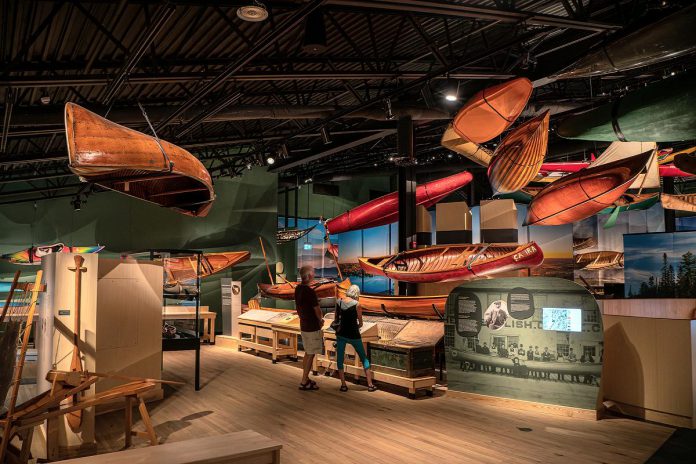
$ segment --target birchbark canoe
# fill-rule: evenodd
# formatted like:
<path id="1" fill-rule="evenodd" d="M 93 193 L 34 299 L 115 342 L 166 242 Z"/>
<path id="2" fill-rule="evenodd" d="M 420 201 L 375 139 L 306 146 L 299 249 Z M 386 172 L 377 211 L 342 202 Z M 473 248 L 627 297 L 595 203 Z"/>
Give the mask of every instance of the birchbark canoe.
<path id="1" fill-rule="evenodd" d="M 591 270 L 600 270 L 616 268 L 623 268 L 624 264 L 624 252 L 608 251 L 597 251 L 595 252 L 581 253 L 575 255 L 575 263 L 578 269 Z"/>
<path id="2" fill-rule="evenodd" d="M 519 190 L 527 185 L 538 173 L 546 154 L 548 141 L 549 112 L 547 111 L 542 114 L 530 120 L 513 130 L 496 149 L 488 170 L 488 177 L 494 191 L 498 193 L 511 193 Z"/>
<path id="3" fill-rule="evenodd" d="M 661 202 L 664 209 L 677 210 L 691 212 L 696 212 L 696 194 L 688 194 L 678 195 L 664 194 L 661 194 Z"/>
<path id="4" fill-rule="evenodd" d="M 478 144 L 486 142 L 496 137 L 506 130 L 517 118 L 523 110 L 531 95 L 533 88 L 532 83 L 526 78 L 518 78 L 486 88 L 476 93 L 459 111 L 453 120 L 453 130 L 464 139 Z"/>
<path id="5" fill-rule="evenodd" d="M 189 152 L 173 144 L 125 127 L 108 120 L 73 103 L 67 103 L 65 107 L 65 124 L 70 170 L 83 181 L 88 182 L 192 216 L 203 217 L 207 215 L 215 198 L 211 176 L 201 162 Z"/>
<path id="6" fill-rule="evenodd" d="M 420 296 L 393 296 L 387 295 L 365 294 L 361 293 L 359 299 L 359 303 L 364 314 L 394 317 L 401 317 L 425 319 L 441 320 L 445 313 L 445 305 L 448 295 Z M 345 297 L 346 292 L 352 283 L 348 278 L 337 285 L 337 293 L 339 298 Z"/>
<path id="7" fill-rule="evenodd" d="M 633 32 L 606 45 L 602 45 L 552 77 L 557 79 L 580 78 L 610 74 L 653 65 L 668 60 L 674 59 L 696 51 L 696 38 L 694 34 L 693 25 L 696 20 L 696 6 L 692 5 L 676 12 L 654 23 Z"/>
<path id="8" fill-rule="evenodd" d="M 206 253 L 202 255 L 200 267 L 200 275 L 197 275 L 198 265 L 196 256 L 192 256 L 169 258 L 165 258 L 163 265 L 168 284 L 183 283 L 192 281 L 199 277 L 203 278 L 222 271 L 242 262 L 247 261 L 250 257 L 250 252 L 246 251 L 240 251 L 236 252 L 228 252 Z"/>
<path id="9" fill-rule="evenodd" d="M 445 245 L 407 251 L 394 255 L 375 257 L 359 257 L 359 264 L 365 272 L 372 275 L 382 275 L 398 281 L 417 283 L 442 282 L 471 279 L 499 273 L 531 268 L 538 266 L 543 262 L 543 251 L 534 241 L 522 245 L 510 244 L 483 244 Z"/>
<path id="10" fill-rule="evenodd" d="M 262 297 L 286 300 L 294 300 L 295 292 L 295 288 L 300 282 L 284 282 L 286 283 L 274 284 L 274 285 L 262 283 L 257 284 L 258 289 Z M 311 282 L 310 285 L 315 291 L 317 295 L 317 298 L 326 298 L 335 297 L 336 293 L 336 282 L 328 279 L 319 279 Z"/>
<path id="11" fill-rule="evenodd" d="M 316 224 L 310 228 L 302 229 L 283 229 L 277 230 L 277 244 L 282 244 L 297 240 L 303 237 L 313 230 L 316 226 Z"/>
<path id="12" fill-rule="evenodd" d="M 557 130 L 558 135 L 564 138 L 597 141 L 625 141 L 670 142 L 696 139 L 696 73 L 686 73 L 681 76 L 666 79 L 636 91 L 616 100 L 580 114 L 573 115 L 561 121 Z"/>
<path id="13" fill-rule="evenodd" d="M 535 196 L 529 204 L 526 225 L 557 225 L 575 222 L 593 215 L 614 204 L 626 191 L 633 182 L 644 169 L 653 156 L 653 150 L 637 155 L 594 167 L 588 168 L 562 178 L 550 184 Z"/>
<path id="14" fill-rule="evenodd" d="M 37 265 L 41 264 L 42 257 L 54 253 L 73 253 L 84 254 L 97 253 L 103 250 L 105 246 L 93 246 L 75 247 L 67 246 L 62 243 L 42 246 L 33 246 L 27 249 L 7 254 L 0 256 L 0 259 L 16 264 L 23 265 Z"/>
<path id="15" fill-rule="evenodd" d="M 486 167 L 490 164 L 492 156 L 492 152 L 486 148 L 476 143 L 467 140 L 458 135 L 454 130 L 451 123 L 449 124 L 442 136 L 441 141 L 442 146 L 457 153 L 478 164 Z"/>
<path id="16" fill-rule="evenodd" d="M 398 192 L 393 192 L 356 207 L 332 219 L 326 221 L 325 226 L 329 234 L 335 234 L 374 227 L 392 223 L 398 221 Z M 474 176 L 465 171 L 460 173 L 417 186 L 416 193 L 416 204 L 428 208 L 455 191 L 471 182 Z"/>

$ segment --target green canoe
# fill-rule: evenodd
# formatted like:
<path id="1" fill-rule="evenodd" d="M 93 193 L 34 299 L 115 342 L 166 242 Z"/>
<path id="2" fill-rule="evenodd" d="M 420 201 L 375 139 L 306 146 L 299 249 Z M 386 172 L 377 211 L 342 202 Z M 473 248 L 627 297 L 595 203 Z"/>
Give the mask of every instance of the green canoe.
<path id="1" fill-rule="evenodd" d="M 688 73 L 677 77 L 665 79 L 660 82 L 631 93 L 626 96 L 583 113 L 571 116 L 561 121 L 557 129 L 557 134 L 564 138 L 597 141 L 637 141 L 672 142 L 696 139 L 696 73 Z"/>

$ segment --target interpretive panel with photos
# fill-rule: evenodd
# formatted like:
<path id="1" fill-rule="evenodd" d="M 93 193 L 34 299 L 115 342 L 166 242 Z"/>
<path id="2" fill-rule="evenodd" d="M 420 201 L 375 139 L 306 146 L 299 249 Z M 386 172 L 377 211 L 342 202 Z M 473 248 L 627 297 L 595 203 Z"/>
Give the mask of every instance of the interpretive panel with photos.
<path id="1" fill-rule="evenodd" d="M 594 297 L 583 287 L 571 281 L 552 277 L 528 277 L 480 280 L 468 282 L 454 289 L 447 298 L 445 340 L 449 389 L 471 393 L 594 410 L 597 406 L 603 359 L 603 332 L 600 312 Z"/>

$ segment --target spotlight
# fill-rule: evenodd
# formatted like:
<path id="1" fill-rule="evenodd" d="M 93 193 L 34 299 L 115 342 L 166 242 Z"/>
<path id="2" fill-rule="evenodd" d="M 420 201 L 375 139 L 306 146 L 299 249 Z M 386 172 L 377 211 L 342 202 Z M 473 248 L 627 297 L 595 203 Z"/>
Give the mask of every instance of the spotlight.
<path id="1" fill-rule="evenodd" d="M 450 158 L 450 160 L 453 156 L 450 152 L 447 156 L 447 158 Z"/>
<path id="2" fill-rule="evenodd" d="M 385 116 L 387 120 L 392 120 L 394 119 L 394 115 L 392 110 L 392 106 L 391 99 L 387 98 L 386 97 L 383 101 L 384 104 Z"/>
<path id="3" fill-rule="evenodd" d="M 259 0 L 254 0 L 250 5 L 242 6 L 237 9 L 237 16 L 241 19 L 245 21 L 252 22 L 260 22 L 266 20 L 268 17 L 268 12 L 263 4 Z"/>
<path id="4" fill-rule="evenodd" d="M 75 197 L 71 202 L 75 212 L 80 211 L 81 209 L 82 202 L 79 194 L 75 196 Z"/>
<path id="5" fill-rule="evenodd" d="M 247 163 L 246 166 L 247 169 L 250 170 L 252 169 L 252 165 L 251 163 Z"/>
<path id="6" fill-rule="evenodd" d="M 51 100 L 51 98 L 50 96 L 45 94 L 40 99 L 40 101 L 42 105 L 46 105 L 50 104 Z"/>
<path id="7" fill-rule="evenodd" d="M 676 72 L 675 71 L 671 71 L 670 75 L 673 76 L 677 75 L 676 74 Z"/>
<path id="8" fill-rule="evenodd" d="M 271 157 L 273 156 L 268 156 L 266 160 L 267 164 L 269 165 L 273 165 L 275 162 L 275 158 Z"/>
<path id="9" fill-rule="evenodd" d="M 312 182 L 312 178 L 310 177 L 306 179 L 304 179 L 306 180 L 303 182 L 308 183 Z"/>
<path id="10" fill-rule="evenodd" d="M 324 144 L 330 144 L 331 142 L 330 134 L 326 126 L 322 126 L 320 130 L 322 139 Z"/>
<path id="11" fill-rule="evenodd" d="M 445 86 L 444 91 L 445 100 L 450 102 L 454 102 L 458 100 L 459 81 L 455 79 L 448 79 Z"/>
<path id="12" fill-rule="evenodd" d="M 391 155 L 388 159 L 388 161 L 392 162 L 394 161 L 394 157 L 392 156 Z"/>
<path id="13" fill-rule="evenodd" d="M 305 30 L 302 50 L 309 54 L 319 54 L 324 52 L 327 48 L 326 28 L 324 21 L 323 12 L 321 9 L 317 9 L 308 16 L 305 26 Z"/>

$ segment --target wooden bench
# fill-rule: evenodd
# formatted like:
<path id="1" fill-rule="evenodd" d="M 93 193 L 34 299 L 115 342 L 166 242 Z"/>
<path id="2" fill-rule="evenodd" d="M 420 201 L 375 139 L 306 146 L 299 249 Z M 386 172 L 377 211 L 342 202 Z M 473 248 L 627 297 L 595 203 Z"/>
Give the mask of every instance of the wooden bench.
<path id="1" fill-rule="evenodd" d="M 227 434 L 164 444 L 159 446 L 126 450 L 117 452 L 61 461 L 64 464 L 142 464 L 149 463 L 188 464 L 202 463 L 209 464 L 225 464 L 229 463 L 240 464 L 278 464 L 280 460 L 280 452 L 282 445 L 278 442 L 251 430 L 246 430 Z"/>

